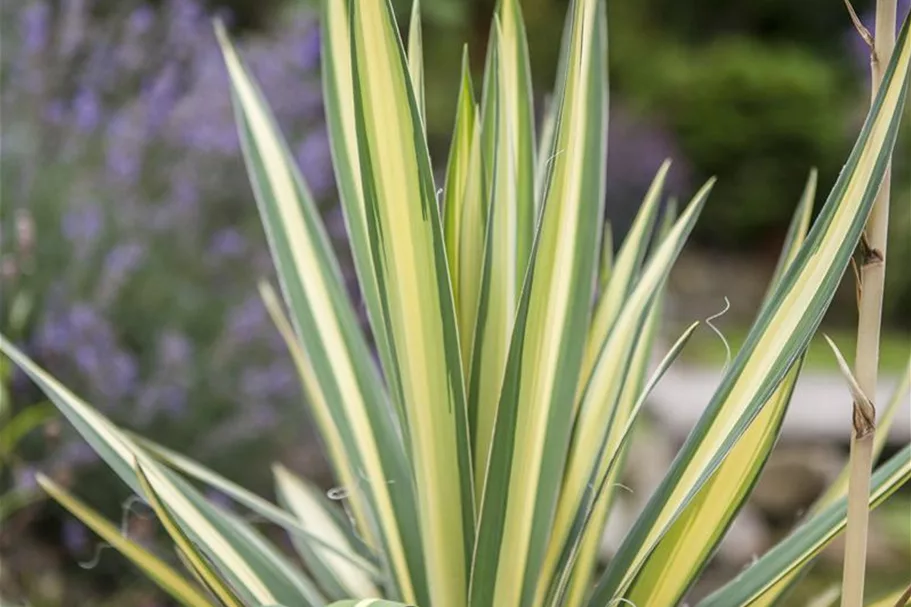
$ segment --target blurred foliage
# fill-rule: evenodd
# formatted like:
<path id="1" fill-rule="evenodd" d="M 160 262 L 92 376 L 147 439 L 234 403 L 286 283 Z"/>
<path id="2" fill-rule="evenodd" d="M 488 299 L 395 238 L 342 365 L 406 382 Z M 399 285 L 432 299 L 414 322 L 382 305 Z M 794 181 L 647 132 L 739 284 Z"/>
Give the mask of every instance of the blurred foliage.
<path id="1" fill-rule="evenodd" d="M 835 178 L 840 160 L 846 153 L 846 109 L 834 101 L 848 88 L 831 66 L 799 48 L 770 46 L 740 38 L 725 38 L 701 48 L 689 50 L 669 50 L 654 57 L 649 79 L 631 77 L 630 87 L 646 112 L 662 118 L 678 140 L 685 156 L 701 176 L 719 175 L 715 202 L 707 207 L 706 216 L 695 236 L 704 244 L 733 248 L 761 248 L 769 234 L 779 237 L 804 181 L 809 166 L 819 166 L 823 184 Z"/>

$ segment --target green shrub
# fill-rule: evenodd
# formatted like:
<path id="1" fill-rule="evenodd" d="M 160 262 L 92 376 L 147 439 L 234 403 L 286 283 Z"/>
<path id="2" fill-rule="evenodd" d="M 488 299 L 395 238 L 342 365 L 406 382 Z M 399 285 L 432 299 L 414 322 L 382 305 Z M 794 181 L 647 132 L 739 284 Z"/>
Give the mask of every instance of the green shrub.
<path id="1" fill-rule="evenodd" d="M 789 215 L 788 193 L 800 190 L 808 162 L 818 166 L 824 184 L 835 178 L 846 147 L 844 102 L 844 85 L 831 65 L 799 49 L 761 45 L 745 39 L 727 38 L 696 49 L 677 48 L 665 52 L 651 67 L 661 78 L 644 76 L 649 82 L 636 87 L 640 101 L 652 115 L 661 116 L 676 137 L 684 157 L 703 174 L 724 176 L 712 196 L 718 203 L 710 206 L 695 235 L 702 243 L 725 248 L 763 249 L 766 241 L 776 240 Z"/>

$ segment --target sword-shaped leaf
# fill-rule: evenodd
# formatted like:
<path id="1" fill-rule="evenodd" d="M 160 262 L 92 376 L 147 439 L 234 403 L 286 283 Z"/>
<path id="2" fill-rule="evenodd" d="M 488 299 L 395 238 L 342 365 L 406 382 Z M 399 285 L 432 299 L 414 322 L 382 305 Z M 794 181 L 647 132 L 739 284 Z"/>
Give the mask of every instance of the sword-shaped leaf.
<path id="1" fill-rule="evenodd" d="M 303 527 L 309 534 L 322 540 L 322 545 L 301 536 L 292 535 L 292 540 L 308 569 L 330 600 L 339 600 L 353 596 L 366 598 L 382 596 L 371 577 L 361 568 L 342 556 L 335 550 L 327 550 L 324 546 L 342 547 L 348 552 L 354 552 L 349 530 L 350 522 L 339 516 L 338 510 L 317 488 L 297 477 L 279 464 L 273 468 L 277 486 L 279 501 L 289 512 L 293 512 Z"/>
<path id="2" fill-rule="evenodd" d="M 659 292 L 696 221 L 711 189 L 710 182 L 698 192 L 650 260 L 642 276 L 631 293 L 622 302 L 622 309 L 594 361 L 592 374 L 582 391 L 576 420 L 559 503 L 551 534 L 546 561 L 540 578 L 542 583 L 548 584 L 559 554 L 564 551 L 571 525 L 590 486 L 592 475 L 608 466 L 619 446 L 618 440 L 631 412 L 619 409 L 618 404 L 633 354 L 642 338 L 641 332 Z M 599 447 L 607 441 L 604 458 L 598 459 Z"/>
<path id="3" fill-rule="evenodd" d="M 373 548 L 385 554 L 398 593 L 405 600 L 427 596 L 422 571 L 422 547 L 419 533 L 412 524 L 417 504 L 402 436 L 343 285 L 331 247 L 313 201 L 291 157 L 263 97 L 221 27 L 219 37 L 230 78 L 240 136 L 256 198 L 302 353 L 296 357 L 307 395 L 340 482 L 351 490 L 352 505 L 361 528 Z M 295 341 L 286 333 L 286 341 Z"/>
<path id="4" fill-rule="evenodd" d="M 186 607 L 211 607 L 212 604 L 208 598 L 176 571 L 145 548 L 124 535 L 120 529 L 47 477 L 39 475 L 37 479 L 38 484 L 56 501 L 66 508 L 73 515 L 141 569 L 145 575 L 169 595 Z"/>
<path id="5" fill-rule="evenodd" d="M 400 399 L 407 423 L 413 474 L 418 496 L 418 524 L 424 552 L 423 567 L 415 563 L 413 570 L 425 569 L 431 599 L 418 602 L 442 606 L 465 604 L 467 572 L 474 537 L 475 519 L 470 453 L 459 339 L 440 219 L 425 138 L 394 15 L 388 0 L 358 0 L 350 18 L 354 104 L 370 248 L 380 296 L 381 317 L 389 338 L 384 367 L 391 384 L 397 384 L 401 391 L 392 397 Z"/>
<path id="6" fill-rule="evenodd" d="M 605 162 L 607 113 L 605 12 L 601 2 L 586 0 L 572 3 L 571 60 L 562 86 L 554 142 L 561 152 L 554 160 L 547 185 L 544 205 L 514 325 L 480 509 L 479 528 L 472 570 L 470 600 L 472 605 L 506 607 L 529 603 L 533 600 L 560 489 L 572 421 L 572 407 L 584 345 L 597 266 L 599 233 L 603 214 L 603 167 Z"/>
<path id="7" fill-rule="evenodd" d="M 851 256 L 882 180 L 885 167 L 894 143 L 907 91 L 908 67 L 911 54 L 907 22 L 899 39 L 898 51 L 891 60 L 881 88 L 855 146 L 826 203 L 801 249 L 762 309 L 741 350 L 728 369 L 702 417 L 607 569 L 593 597 L 593 604 L 599 605 L 627 597 L 630 586 L 659 542 L 710 478 L 771 397 L 809 342 L 819 325 Z"/>
<path id="8" fill-rule="evenodd" d="M 638 604 L 672 605 L 677 603 L 695 580 L 727 530 L 754 485 L 766 462 L 777 439 L 803 360 L 802 356 L 794 364 L 779 386 L 721 465 L 666 533 L 648 559 L 629 590 L 629 599 Z M 816 176 L 814 171 L 810 176 L 793 217 L 772 281 L 770 294 L 795 258 L 805 239 L 810 222 L 815 194 Z"/>
<path id="9" fill-rule="evenodd" d="M 764 555 L 727 584 L 697 604 L 697 607 L 711 607 L 752 606 L 769 588 L 803 566 L 813 558 L 845 528 L 847 509 L 846 499 L 842 497 L 812 517 Z M 879 467 L 873 475 L 869 503 L 871 508 L 878 506 L 911 478 L 911 445 L 908 445 Z"/>

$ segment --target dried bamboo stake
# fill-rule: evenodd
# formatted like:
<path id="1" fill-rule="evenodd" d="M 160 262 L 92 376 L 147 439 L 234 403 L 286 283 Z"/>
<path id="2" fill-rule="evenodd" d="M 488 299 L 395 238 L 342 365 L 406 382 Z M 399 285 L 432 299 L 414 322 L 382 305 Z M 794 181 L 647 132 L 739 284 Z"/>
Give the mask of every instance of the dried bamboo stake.
<path id="1" fill-rule="evenodd" d="M 851 388 L 854 396 L 845 552 L 841 607 L 862 607 L 863 602 L 868 524 L 868 501 L 875 429 L 875 411 L 872 400 L 876 395 L 888 225 L 890 186 L 890 170 L 888 166 L 881 187 L 868 220 L 860 248 L 858 298 L 859 313 L 857 346 L 854 373 L 856 384 Z M 849 0 L 845 0 L 854 22 L 862 36 L 871 46 L 872 99 L 876 95 L 895 44 L 896 0 L 877 0 L 875 34 L 872 38 L 856 17 Z"/>

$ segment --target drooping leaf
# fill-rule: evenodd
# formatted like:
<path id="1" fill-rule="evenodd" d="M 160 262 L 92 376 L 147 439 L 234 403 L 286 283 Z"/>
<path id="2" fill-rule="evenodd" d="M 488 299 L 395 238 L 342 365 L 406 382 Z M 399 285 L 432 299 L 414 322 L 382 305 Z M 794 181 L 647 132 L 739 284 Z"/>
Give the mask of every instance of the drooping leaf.
<path id="1" fill-rule="evenodd" d="M 83 523 L 142 570 L 145 575 L 169 595 L 186 607 L 212 607 L 208 598 L 176 571 L 145 548 L 122 534 L 120 529 L 91 508 L 69 493 L 49 478 L 38 474 L 37 481 L 41 488 Z"/>

